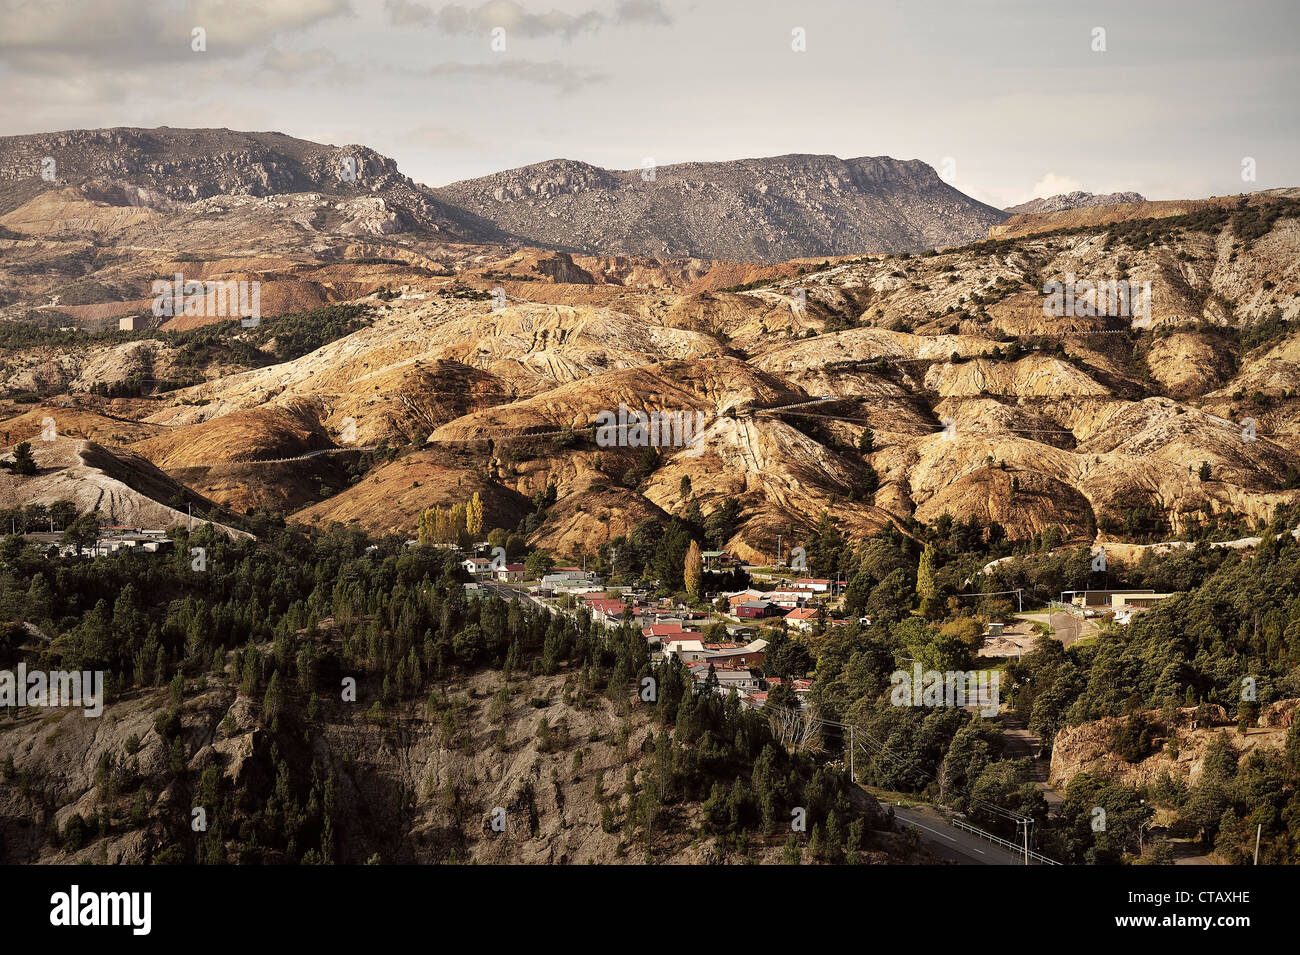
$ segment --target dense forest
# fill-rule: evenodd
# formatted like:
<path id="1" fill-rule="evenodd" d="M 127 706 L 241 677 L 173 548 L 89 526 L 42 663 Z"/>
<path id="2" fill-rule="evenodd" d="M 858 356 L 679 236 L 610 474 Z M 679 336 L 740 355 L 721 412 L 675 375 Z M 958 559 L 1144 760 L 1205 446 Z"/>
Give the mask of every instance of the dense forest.
<path id="1" fill-rule="evenodd" d="M 120 553 L 91 559 L 49 557 L 12 535 L 0 544 L 0 666 L 105 671 L 109 699 L 168 688 L 153 728 L 172 750 L 166 780 L 148 780 L 137 771 L 136 742 L 98 765 L 99 809 L 88 817 L 77 813 L 50 841 L 72 851 L 99 834 L 143 823 L 156 786 L 177 787 L 218 821 L 204 833 L 191 832 L 183 815 L 169 822 L 167 844 L 154 855 L 157 862 L 343 862 L 337 846 L 350 820 L 338 811 L 334 771 L 313 742 L 341 709 L 339 686 L 351 677 L 368 722 L 394 730 L 417 721 L 451 746 L 462 745 L 463 677 L 483 669 L 500 671 L 508 694 L 512 677 L 567 672 L 575 677 L 574 706 L 604 696 L 628 717 L 633 704 L 661 728 L 640 752 L 630 754 L 624 806 L 607 800 L 605 825 L 651 852 L 654 832 L 687 819 L 686 804 L 701 804 L 702 830 L 731 851 L 744 853 L 753 840 L 781 848 L 786 861 L 857 861 L 882 819 L 851 798 L 846 773 L 806 753 L 792 753 L 775 741 L 766 719 L 717 694 L 695 694 L 689 677 L 677 664 L 652 664 L 639 631 L 597 628 L 586 613 L 556 613 L 494 597 L 466 600 L 463 570 L 451 550 L 406 546 L 396 537 L 374 542 L 358 532 L 338 529 L 310 534 L 269 524 L 258 526 L 259 541 L 231 539 L 208 528 L 172 531 L 177 547 L 169 554 Z M 213 765 L 192 773 L 178 714 L 185 697 L 220 681 L 237 682 L 240 695 L 254 702 L 265 730 L 263 788 L 236 787 Z M 9 764 L 2 773 L 37 805 L 43 798 L 41 779 Z M 791 830 L 792 806 L 802 809 L 805 826 Z M 29 626 L 51 639 L 34 648 Z M 464 835 L 447 860 L 464 857 Z M 553 746 L 552 728 L 542 723 L 537 730 Z M 202 548 L 201 569 L 196 569 L 193 548 Z M 449 796 L 458 819 L 466 809 Z"/>

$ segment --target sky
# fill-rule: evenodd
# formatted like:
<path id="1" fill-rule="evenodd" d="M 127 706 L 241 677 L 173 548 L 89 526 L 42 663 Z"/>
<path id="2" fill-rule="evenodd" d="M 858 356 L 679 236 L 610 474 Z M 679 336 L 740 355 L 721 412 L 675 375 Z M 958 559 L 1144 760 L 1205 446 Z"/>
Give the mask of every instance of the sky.
<path id="1" fill-rule="evenodd" d="M 410 0 L 0 0 L 0 135 L 115 126 L 219 127 L 280 132 L 325 144 L 364 144 L 394 158 L 405 174 L 433 186 L 561 156 L 615 169 L 802 153 L 922 159 L 960 190 L 998 207 L 1068 191 L 1137 191 L 1152 199 L 1200 197 L 1300 185 L 1300 3 L 1288 0 L 1130 0 L 1124 2 L 973 0 L 494 0 L 460 3 Z"/>

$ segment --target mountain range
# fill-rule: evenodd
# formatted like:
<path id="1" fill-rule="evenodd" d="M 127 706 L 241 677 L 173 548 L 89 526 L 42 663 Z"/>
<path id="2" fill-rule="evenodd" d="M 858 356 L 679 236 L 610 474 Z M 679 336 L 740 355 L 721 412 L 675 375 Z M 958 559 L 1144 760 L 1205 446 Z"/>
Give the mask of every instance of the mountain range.
<path id="1" fill-rule="evenodd" d="M 920 250 L 962 244 L 982 237 L 1007 214 L 974 200 L 947 184 L 926 163 L 881 157 L 842 160 L 832 156 L 796 155 L 713 163 L 691 163 L 627 171 L 610 170 L 560 158 L 431 190 L 401 174 L 394 161 L 363 146 L 326 146 L 275 133 L 245 133 L 219 129 L 115 128 L 0 138 L 0 215 L 9 213 L 55 186 L 70 186 L 91 199 L 177 213 L 187 204 L 219 197 L 267 198 L 318 193 L 346 203 L 366 199 L 383 204 L 380 214 L 367 217 L 362 229 L 382 234 L 405 232 L 467 242 L 525 243 L 569 251 L 775 262 L 797 257 Z M 48 180 L 40 176 L 47 156 L 54 161 Z"/>

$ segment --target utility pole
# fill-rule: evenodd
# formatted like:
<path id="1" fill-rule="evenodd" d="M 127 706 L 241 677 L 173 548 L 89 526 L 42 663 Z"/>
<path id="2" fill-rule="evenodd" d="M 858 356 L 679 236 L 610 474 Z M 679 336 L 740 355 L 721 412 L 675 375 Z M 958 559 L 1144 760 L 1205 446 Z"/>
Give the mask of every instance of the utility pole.
<path id="1" fill-rule="evenodd" d="M 855 748 L 854 735 L 854 728 L 853 724 L 849 724 L 850 743 L 849 752 L 849 769 L 851 782 L 856 782 L 854 770 L 854 752 Z"/>
<path id="2" fill-rule="evenodd" d="M 783 558 L 782 541 L 782 535 L 778 533 L 778 545 L 776 557 L 776 564 L 780 566 Z"/>
<path id="3" fill-rule="evenodd" d="M 1253 864 L 1258 865 L 1259 848 L 1262 829 L 1262 823 L 1257 825 L 1257 831 Z"/>

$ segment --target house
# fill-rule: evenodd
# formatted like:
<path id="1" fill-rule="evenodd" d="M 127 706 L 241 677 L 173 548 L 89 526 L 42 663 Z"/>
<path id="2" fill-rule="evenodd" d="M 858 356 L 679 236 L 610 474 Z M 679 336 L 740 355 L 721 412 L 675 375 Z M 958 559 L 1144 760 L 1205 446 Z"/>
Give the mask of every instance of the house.
<path id="1" fill-rule="evenodd" d="M 703 551 L 702 556 L 704 569 L 709 570 L 732 567 L 736 562 L 733 556 L 724 551 Z"/>
<path id="2" fill-rule="evenodd" d="M 1148 609 L 1160 601 L 1174 595 L 1169 593 L 1157 593 L 1149 591 L 1143 592 L 1119 592 L 1111 594 L 1111 609 L 1116 610 L 1123 608 Z"/>
<path id="3" fill-rule="evenodd" d="M 761 667 L 765 659 L 765 652 L 768 645 L 767 640 L 758 639 L 744 645 L 711 645 L 705 648 L 711 650 L 712 655 L 708 657 L 708 661 L 720 666 L 753 667 Z"/>
<path id="4" fill-rule="evenodd" d="M 792 608 L 802 606 L 820 597 L 821 592 L 809 587 L 786 587 L 770 592 L 763 598 L 784 608 Z"/>
<path id="5" fill-rule="evenodd" d="M 583 571 L 577 568 L 554 568 L 542 577 L 543 582 L 549 582 L 554 585 L 563 585 L 586 584 L 597 580 L 596 576 Z"/>
<path id="6" fill-rule="evenodd" d="M 801 631 L 811 630 L 816 624 L 819 612 L 817 609 L 804 607 L 791 610 L 783 618 L 788 626 Z"/>
<path id="7" fill-rule="evenodd" d="M 1117 624 L 1128 625 L 1134 616 L 1149 609 L 1162 600 L 1174 595 L 1169 593 L 1139 592 L 1123 592 L 1111 594 L 1111 610 L 1114 615 L 1114 619 Z"/>
<path id="8" fill-rule="evenodd" d="M 688 634 L 683 636 L 663 639 L 664 653 L 668 656 L 674 656 L 685 662 L 690 663 L 706 660 L 708 652 L 698 638 L 698 634 Z"/>
<path id="9" fill-rule="evenodd" d="M 717 681 L 716 691 L 725 695 L 734 689 L 740 694 L 760 690 L 761 681 L 753 671 L 747 668 L 718 666 L 712 663 L 701 662 L 689 668 L 697 691 L 706 687 L 711 676 Z"/>
<path id="10" fill-rule="evenodd" d="M 748 600 L 733 607 L 733 614 L 742 619 L 759 619 L 773 616 L 783 613 L 783 608 L 764 600 Z"/>
<path id="11" fill-rule="evenodd" d="M 1151 594 L 1155 592 L 1151 589 L 1123 590 L 1099 590 L 1065 591 L 1062 596 L 1067 598 L 1072 605 L 1085 608 L 1096 608 L 1109 609 L 1112 605 L 1112 597 L 1116 595 L 1139 594 Z"/>
<path id="12" fill-rule="evenodd" d="M 582 601 L 590 611 L 594 622 L 611 628 L 619 626 L 623 619 L 624 613 L 628 606 L 622 599 L 585 596 Z"/>
<path id="13" fill-rule="evenodd" d="M 81 556 L 92 557 L 116 553 L 123 550 L 156 553 L 171 549 L 175 544 L 169 538 L 138 534 L 99 535 L 93 545 L 79 548 L 72 544 L 62 543 L 61 535 L 29 534 L 25 538 L 42 542 L 49 546 L 57 546 L 60 556 Z"/>
<path id="14" fill-rule="evenodd" d="M 794 581 L 795 585 L 802 588 L 807 588 L 820 593 L 828 593 L 831 589 L 832 580 L 826 579 L 800 578 Z"/>
<path id="15" fill-rule="evenodd" d="M 556 592 L 572 593 L 577 592 L 594 592 L 603 590 L 601 579 L 593 574 L 589 574 L 577 569 L 567 569 L 552 572 L 542 577 L 540 583 L 543 587 L 547 587 Z"/>
<path id="16" fill-rule="evenodd" d="M 525 576 L 525 565 L 521 563 L 509 563 L 494 570 L 492 574 L 496 580 L 504 582 L 520 582 L 524 580 Z"/>
<path id="17" fill-rule="evenodd" d="M 475 575 L 488 573 L 492 570 L 490 559 L 477 557 L 469 557 L 462 564 L 468 572 Z"/>
<path id="18" fill-rule="evenodd" d="M 118 326 L 119 330 L 130 331 L 136 331 L 148 329 L 150 326 L 150 317 L 142 315 L 135 315 L 119 318 Z"/>
<path id="19" fill-rule="evenodd" d="M 701 635 L 696 631 L 687 630 L 675 625 L 652 625 L 642 627 L 641 632 L 651 648 L 664 647 L 671 642 L 682 642 L 697 641 Z"/>
<path id="20" fill-rule="evenodd" d="M 765 593 L 751 588 L 737 592 L 723 594 L 733 612 L 736 606 L 741 603 L 765 598 Z"/>

